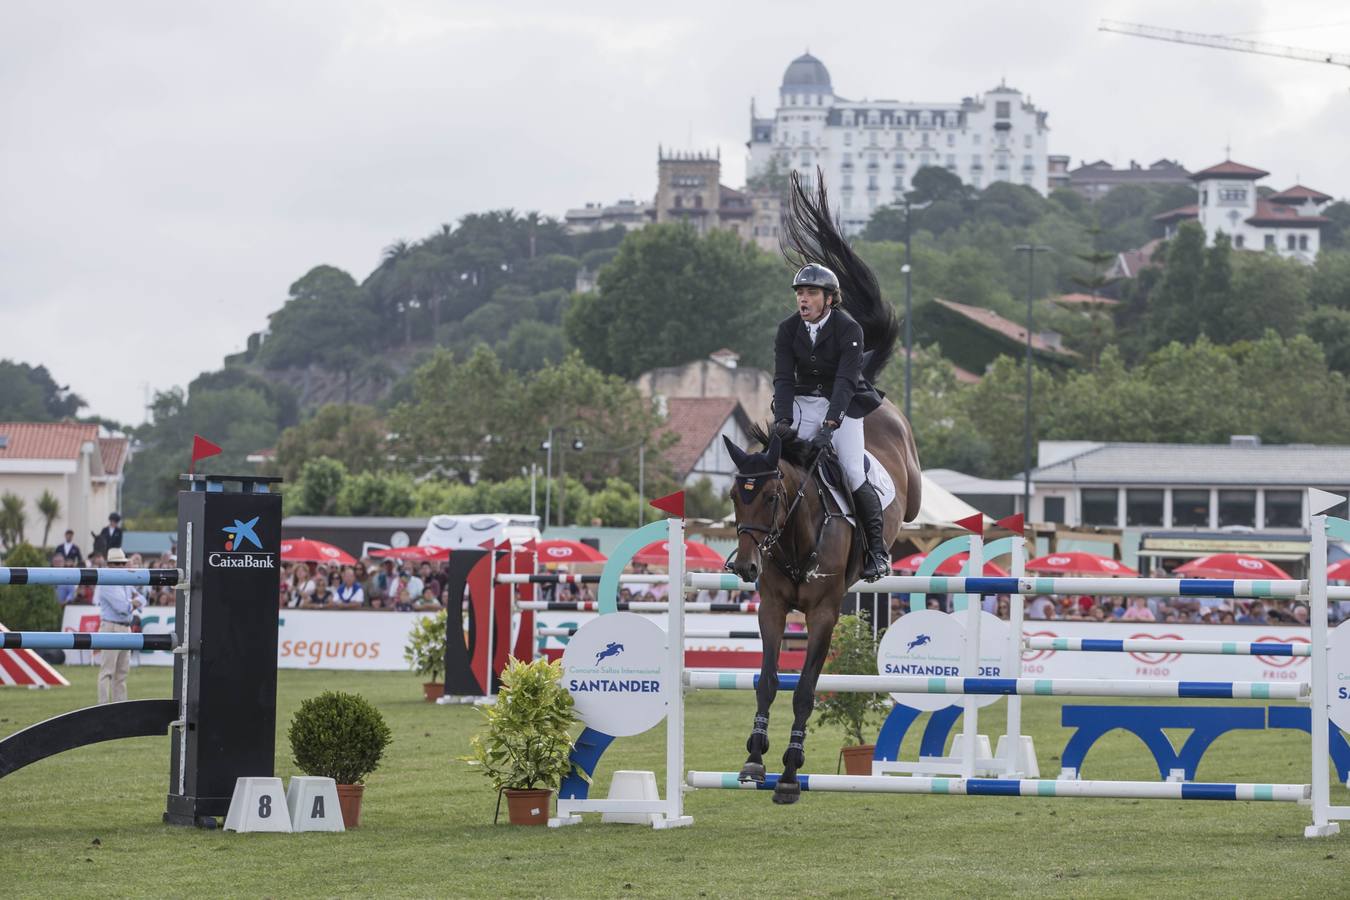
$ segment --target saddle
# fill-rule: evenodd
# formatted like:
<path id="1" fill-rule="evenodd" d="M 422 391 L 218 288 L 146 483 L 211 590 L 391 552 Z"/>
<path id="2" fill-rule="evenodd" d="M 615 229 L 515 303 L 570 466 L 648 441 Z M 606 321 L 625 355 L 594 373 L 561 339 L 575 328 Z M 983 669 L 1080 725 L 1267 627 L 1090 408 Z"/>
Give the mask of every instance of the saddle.
<path id="1" fill-rule="evenodd" d="M 836 504 L 836 511 L 843 515 L 852 527 L 857 528 L 857 518 L 852 496 L 837 458 L 832 452 L 823 455 L 816 469 L 816 477 Z M 864 452 L 864 470 L 866 478 L 876 490 L 884 513 L 896 496 L 896 488 L 890 475 L 869 450 Z"/>

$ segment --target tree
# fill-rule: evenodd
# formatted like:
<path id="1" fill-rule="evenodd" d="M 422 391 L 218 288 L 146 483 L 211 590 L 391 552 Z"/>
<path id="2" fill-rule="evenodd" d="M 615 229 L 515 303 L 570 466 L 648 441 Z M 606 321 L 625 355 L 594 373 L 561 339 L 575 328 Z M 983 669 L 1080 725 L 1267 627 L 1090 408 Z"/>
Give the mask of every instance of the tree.
<path id="1" fill-rule="evenodd" d="M 61 507 L 59 499 L 48 490 L 45 490 L 37 502 L 38 509 L 43 518 L 44 529 L 41 547 L 46 548 L 50 547 L 49 536 L 53 521 L 61 515 Z"/>
<path id="2" fill-rule="evenodd" d="M 44 365 L 34 366 L 0 359 L 0 421 L 22 421 L 39 422 L 56 421 L 75 416 L 86 404 L 80 397 L 70 392 L 68 387 L 58 385 Z"/>
<path id="3" fill-rule="evenodd" d="M 1322 251 L 1333 250 L 1350 250 L 1350 202 L 1340 200 L 1329 204 L 1320 213 L 1331 221 L 1323 228 L 1321 246 Z"/>
<path id="4" fill-rule="evenodd" d="M 597 292 L 575 296 L 563 321 L 569 343 L 579 349 L 589 366 L 630 379 L 651 368 L 684 363 L 726 346 L 740 353 L 746 365 L 768 365 L 771 356 L 773 328 L 786 313 L 790 296 L 783 264 L 728 232 L 717 230 L 701 237 L 689 224 L 649 226 L 626 237 L 614 261 L 599 272 Z"/>
<path id="5" fill-rule="evenodd" d="M 1296 335 L 1308 308 L 1307 296 L 1311 271 L 1304 263 L 1272 253 L 1241 253 L 1234 256 L 1230 296 L 1219 317 L 1222 321 L 1222 328 L 1215 328 L 1215 339 L 1227 343 L 1241 340 L 1257 340 L 1269 329 L 1284 337 Z"/>
<path id="6" fill-rule="evenodd" d="M 969 198 L 970 190 L 957 175 L 940 166 L 923 166 L 916 171 L 911 181 L 910 200 L 914 203 L 927 203 L 948 200 L 955 201 L 959 203 Z"/>
<path id="7" fill-rule="evenodd" d="M 285 430 L 277 441 L 276 456 L 281 475 L 288 482 L 299 478 L 303 467 L 310 460 L 321 457 L 340 461 L 349 472 L 378 471 L 387 468 L 387 430 L 377 411 L 366 405 L 330 404 L 321 407 L 309 420 Z"/>
<path id="8" fill-rule="evenodd" d="M 346 478 L 337 495 L 337 511 L 340 516 L 384 516 L 397 517 L 411 515 L 415 506 L 413 483 L 409 476 L 392 473 L 362 472 Z"/>
<path id="9" fill-rule="evenodd" d="M 307 461 L 302 467 L 300 476 L 294 489 L 286 491 L 286 503 L 293 506 L 287 510 L 289 514 L 330 515 L 337 512 L 340 496 L 347 480 L 347 468 L 339 461 L 324 456 Z"/>
<path id="10" fill-rule="evenodd" d="M 61 609 L 52 586 L 28 584 L 0 587 L 0 622 L 13 631 L 57 631 L 61 625 Z M 5 559 L 5 565 L 13 567 L 42 567 L 49 562 L 39 550 L 25 543 L 20 543 L 11 549 Z"/>
<path id="11" fill-rule="evenodd" d="M 721 521 L 731 514 L 732 505 L 727 492 L 717 490 L 708 477 L 701 477 L 685 489 L 685 503 L 686 515 L 691 518 Z"/>
<path id="12" fill-rule="evenodd" d="M 1320 345 L 1330 369 L 1345 374 L 1350 374 L 1350 309 L 1326 306 L 1315 308 L 1304 318 L 1303 330 Z"/>
<path id="13" fill-rule="evenodd" d="M 6 492 L 0 496 L 0 542 L 7 548 L 12 548 L 24 542 L 24 532 L 27 520 L 25 510 L 25 503 L 22 498 L 12 492 Z"/>
<path id="14" fill-rule="evenodd" d="M 364 293 L 348 273 L 331 266 L 321 265 L 312 269 L 289 287 L 290 296 L 282 308 L 270 316 L 270 333 L 259 350 L 258 361 L 267 368 L 299 367 L 316 364 L 344 376 L 344 401 L 350 402 L 353 373 L 374 346 L 374 338 L 380 332 L 379 319 Z"/>
<path id="15" fill-rule="evenodd" d="M 1148 329 L 1155 346 L 1161 346 L 1172 340 L 1187 342 L 1193 341 L 1201 332 L 1201 323 L 1196 310 L 1196 299 L 1204 267 L 1205 234 L 1198 222 L 1183 222 L 1174 239 L 1169 243 L 1162 280 L 1148 297 Z"/>
<path id="16" fill-rule="evenodd" d="M 1194 316 L 1198 321 L 1200 330 L 1219 343 L 1230 343 L 1231 333 L 1235 331 L 1231 309 L 1232 287 L 1231 241 L 1226 234 L 1219 232 L 1204 254 L 1204 263 L 1193 301 Z"/>
<path id="17" fill-rule="evenodd" d="M 1332 306 L 1345 310 L 1350 310 L 1350 251 L 1328 251 L 1324 249 L 1318 256 L 1311 277 L 1308 289 L 1308 302 L 1313 306 Z"/>

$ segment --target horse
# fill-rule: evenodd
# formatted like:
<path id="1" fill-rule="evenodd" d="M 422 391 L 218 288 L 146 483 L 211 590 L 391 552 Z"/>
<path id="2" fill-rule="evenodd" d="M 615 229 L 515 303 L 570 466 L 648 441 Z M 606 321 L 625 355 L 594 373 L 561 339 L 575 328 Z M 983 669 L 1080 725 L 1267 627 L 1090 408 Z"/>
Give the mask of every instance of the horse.
<path id="1" fill-rule="evenodd" d="M 787 440 L 756 425 L 750 432 L 761 448 L 746 451 L 723 437 L 738 474 L 731 491 L 737 526 L 738 545 L 732 569 L 742 581 L 758 581 L 761 599 L 758 614 L 763 653 L 753 728 L 746 744 L 749 755 L 739 775 L 741 781 L 764 782 L 763 754 L 768 750 L 768 713 L 777 693 L 779 652 L 789 609 L 806 615 L 808 635 L 805 661 L 793 698 L 794 720 L 773 800 L 781 805 L 797 802 L 801 792 L 796 773 L 804 762 L 805 726 L 814 705 L 815 686 L 828 652 L 845 591 L 861 574 L 865 541 L 860 530 L 846 528 L 814 471 L 819 463 L 808 444 L 792 435 Z M 781 228 L 783 256 L 794 268 L 811 261 L 827 266 L 839 277 L 841 305 L 860 324 L 864 339 L 863 379 L 871 385 L 893 354 L 900 332 L 893 307 L 883 299 L 875 275 L 842 236 L 842 230 L 831 214 L 823 174 L 818 168 L 815 197 L 795 170 L 789 175 L 790 197 Z M 884 511 L 883 541 L 888 548 L 895 542 L 902 524 L 917 517 L 921 501 L 921 468 L 910 423 L 888 399 L 863 417 L 865 445 L 895 484 L 896 496 Z"/>
<path id="2" fill-rule="evenodd" d="M 810 445 L 800 440 L 783 441 L 756 425 L 751 432 L 763 449 L 752 453 L 723 438 L 737 470 L 732 496 L 739 540 L 733 570 L 743 581 L 758 581 L 760 597 L 758 621 L 763 650 L 755 719 L 746 747 L 749 754 L 739 776 L 741 781 L 764 782 L 765 772 L 762 756 L 768 749 L 768 719 L 778 688 L 778 660 L 788 612 L 795 609 L 805 614 L 808 634 L 805 661 L 793 697 L 794 718 L 782 771 L 773 796 L 775 804 L 795 803 L 801 793 L 796 774 L 804 763 L 805 726 L 814 706 L 815 691 L 846 590 L 861 575 L 863 536 L 848 526 L 812 470 Z M 921 503 L 921 470 L 909 423 L 889 400 L 863 420 L 866 444 L 896 484 L 896 496 L 884 511 L 884 538 L 888 547 L 895 542 L 903 523 L 916 517 Z"/>

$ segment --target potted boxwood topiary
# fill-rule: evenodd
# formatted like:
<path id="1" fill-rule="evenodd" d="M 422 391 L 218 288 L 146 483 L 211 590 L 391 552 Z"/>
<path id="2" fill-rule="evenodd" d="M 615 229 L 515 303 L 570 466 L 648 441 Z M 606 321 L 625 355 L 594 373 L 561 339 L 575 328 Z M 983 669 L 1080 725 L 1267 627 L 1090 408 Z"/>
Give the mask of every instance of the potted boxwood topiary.
<path id="1" fill-rule="evenodd" d="M 339 802 L 346 828 L 356 828 L 359 824 L 364 781 L 377 767 L 392 735 L 379 710 L 360 695 L 331 691 L 303 701 L 292 718 L 288 733 L 295 765 L 307 775 L 333 778 L 337 784 Z"/>
<path id="2" fill-rule="evenodd" d="M 442 681 L 445 671 L 447 613 L 442 611 L 436 614 L 419 617 L 412 629 L 403 655 L 415 673 L 431 679 L 423 684 L 425 699 L 431 703 L 444 694 Z"/>
<path id="3" fill-rule="evenodd" d="M 573 746 L 571 730 L 576 723 L 571 696 L 562 684 L 562 662 L 541 659 L 526 663 L 511 657 L 501 676 L 501 687 L 495 704 L 481 708 L 486 720 L 486 730 L 471 739 L 472 754 L 463 759 L 481 769 L 498 791 L 506 793 L 510 823 L 523 825 L 541 825 L 547 823 L 550 794 L 574 768 L 569 756 Z"/>
<path id="4" fill-rule="evenodd" d="M 812 726 L 838 725 L 843 728 L 846 744 L 841 750 L 846 773 L 850 775 L 870 775 L 875 745 L 866 743 L 864 733 L 871 724 L 880 724 L 883 715 L 891 706 L 885 694 L 840 692 L 818 694 Z M 849 614 L 839 619 L 832 634 L 830 655 L 822 671 L 828 674 L 876 675 L 878 643 L 867 620 Z"/>

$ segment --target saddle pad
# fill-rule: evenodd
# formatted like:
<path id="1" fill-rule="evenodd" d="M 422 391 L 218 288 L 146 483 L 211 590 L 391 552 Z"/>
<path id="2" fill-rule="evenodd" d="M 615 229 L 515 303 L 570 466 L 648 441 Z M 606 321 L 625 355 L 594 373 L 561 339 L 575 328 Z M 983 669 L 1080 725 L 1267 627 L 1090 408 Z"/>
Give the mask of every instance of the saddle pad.
<path id="1" fill-rule="evenodd" d="M 876 490 L 884 512 L 895 499 L 896 491 L 894 483 L 890 475 L 870 451 L 865 451 L 864 466 L 866 477 Z M 852 514 L 853 506 L 852 499 L 843 483 L 842 475 L 837 466 L 822 466 L 820 470 L 824 475 L 824 481 L 839 508 L 847 513 L 847 519 L 850 525 L 856 526 L 856 517 Z"/>

